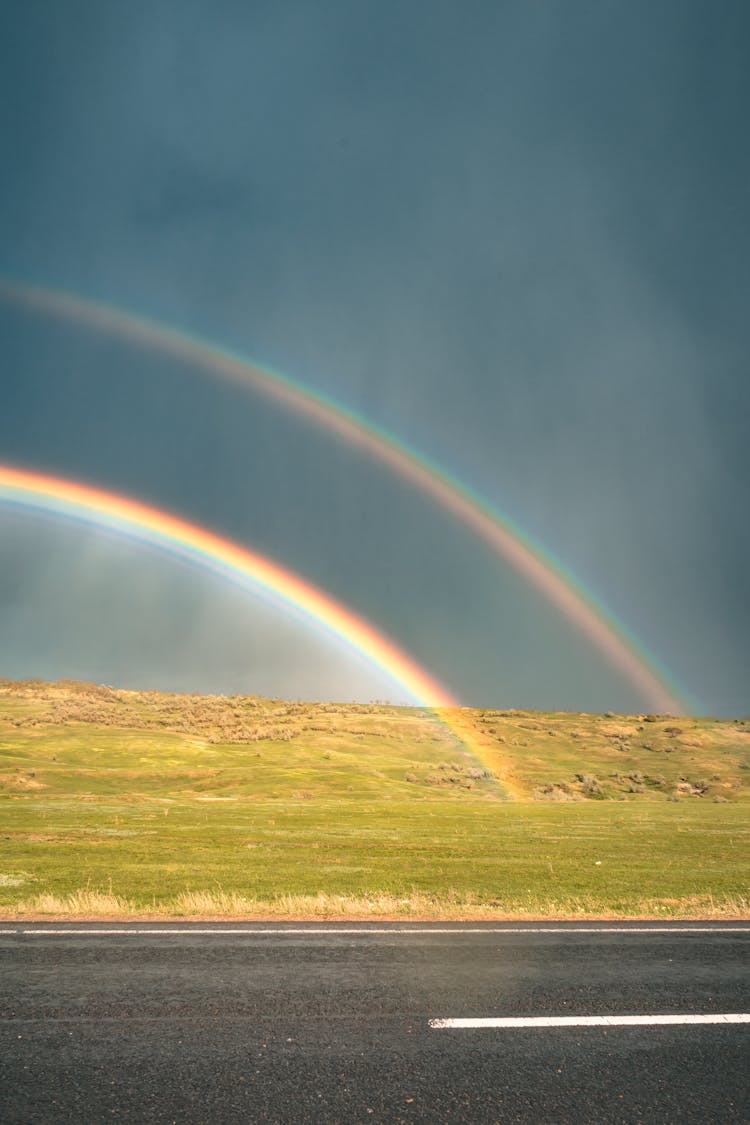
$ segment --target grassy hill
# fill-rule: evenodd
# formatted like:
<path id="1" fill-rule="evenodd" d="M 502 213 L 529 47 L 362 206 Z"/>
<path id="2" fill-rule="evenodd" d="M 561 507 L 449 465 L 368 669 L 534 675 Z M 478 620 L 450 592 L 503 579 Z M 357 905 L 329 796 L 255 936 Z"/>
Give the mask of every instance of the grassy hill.
<path id="1" fill-rule="evenodd" d="M 248 697 L 213 697 L 125 691 L 89 684 L 0 681 L 0 908 L 6 917 L 26 913 L 131 913 L 255 915 L 397 915 L 426 916 L 737 915 L 748 911 L 750 721 L 478 710 L 467 715 L 482 747 L 480 762 L 435 715 L 423 710 L 379 705 L 309 704 Z"/>

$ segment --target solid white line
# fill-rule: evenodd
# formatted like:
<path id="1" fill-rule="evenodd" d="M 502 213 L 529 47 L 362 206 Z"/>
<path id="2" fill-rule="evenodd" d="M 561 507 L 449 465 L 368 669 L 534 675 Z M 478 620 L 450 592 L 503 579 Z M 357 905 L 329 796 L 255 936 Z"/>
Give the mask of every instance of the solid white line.
<path id="1" fill-rule="evenodd" d="M 481 1018 L 433 1019 L 428 1022 L 432 1029 L 524 1028 L 552 1028 L 556 1027 L 674 1025 L 701 1024 L 741 1024 L 750 1023 L 750 1014 L 672 1014 L 666 1015 L 592 1016 Z"/>
<path id="2" fill-rule="evenodd" d="M 569 934 L 693 934 L 750 933 L 750 926 L 701 927 L 697 926 L 669 927 L 511 927 L 454 928 L 432 927 L 358 927 L 330 925 L 325 927 L 275 927 L 271 928 L 251 927 L 197 927 L 171 926 L 167 923 L 162 927 L 80 927 L 53 928 L 42 925 L 17 931 L 27 936 L 68 935 L 106 936 L 111 935 L 161 936 L 180 935 L 237 935 L 260 936 L 307 935 L 368 935 L 372 934 L 393 935 L 476 935 Z"/>

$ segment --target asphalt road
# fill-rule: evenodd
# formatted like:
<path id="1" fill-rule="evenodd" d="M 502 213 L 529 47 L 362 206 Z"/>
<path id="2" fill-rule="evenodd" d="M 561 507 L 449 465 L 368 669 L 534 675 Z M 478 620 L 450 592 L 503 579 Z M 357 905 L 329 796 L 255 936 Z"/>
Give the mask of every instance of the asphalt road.
<path id="1" fill-rule="evenodd" d="M 749 1122 L 750 1023 L 482 1028 L 433 1027 L 429 1021 L 453 1018 L 750 1014 L 748 975 L 750 924 L 602 925 L 249 925 L 18 925 L 0 923 L 0 1118 L 4 1122 L 535 1122 Z"/>

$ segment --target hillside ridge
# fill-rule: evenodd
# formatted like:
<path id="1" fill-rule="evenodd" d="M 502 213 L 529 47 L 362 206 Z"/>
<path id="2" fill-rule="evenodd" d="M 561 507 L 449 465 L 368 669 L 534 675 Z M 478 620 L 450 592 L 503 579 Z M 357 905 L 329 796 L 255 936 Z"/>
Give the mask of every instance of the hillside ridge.
<path id="1" fill-rule="evenodd" d="M 750 720 L 708 718 L 528 711 L 515 709 L 463 709 L 487 750 L 480 762 L 440 719 L 440 711 L 378 703 L 300 702 L 249 695 L 212 695 L 132 690 L 73 680 L 47 681 L 0 679 L 0 725 L 5 731 L 4 758 L 12 750 L 7 737 L 13 731 L 15 742 L 32 732 L 39 752 L 50 739 L 59 746 L 54 763 L 42 755 L 36 765 L 36 786 L 51 784 L 37 774 L 57 771 L 66 763 L 65 748 L 72 741 L 78 746 L 77 765 L 83 768 L 80 752 L 88 734 L 98 728 L 125 769 L 129 737 L 133 753 L 149 741 L 149 771 L 159 773 L 158 747 L 153 734 L 163 734 L 170 746 L 162 768 L 165 781 L 178 750 L 193 771 L 231 772 L 251 765 L 257 776 L 259 752 L 277 773 L 285 757 L 290 771 L 313 766 L 319 789 L 331 774 L 334 753 L 340 768 L 387 770 L 379 780 L 410 787 L 411 796 L 430 790 L 451 790 L 462 795 L 509 796 L 509 791 L 525 799 L 560 801 L 706 798 L 721 801 L 740 799 L 750 794 Z M 105 750 L 99 746 L 94 759 L 103 768 Z M 14 781 L 0 774 L 0 790 Z"/>

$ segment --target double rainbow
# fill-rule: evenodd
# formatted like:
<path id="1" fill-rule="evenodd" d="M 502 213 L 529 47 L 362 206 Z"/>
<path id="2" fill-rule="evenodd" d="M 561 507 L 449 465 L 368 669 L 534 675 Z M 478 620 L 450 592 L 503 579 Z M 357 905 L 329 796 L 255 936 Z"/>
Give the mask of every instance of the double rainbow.
<path id="1" fill-rule="evenodd" d="M 259 391 L 302 414 L 379 460 L 425 493 L 482 539 L 496 555 L 515 569 L 582 633 L 655 711 L 679 713 L 689 709 L 665 673 L 625 629 L 594 597 L 586 592 L 551 556 L 503 515 L 450 474 L 390 434 L 331 399 L 308 388 L 298 382 L 207 341 L 88 299 L 42 287 L 0 280 L 0 298 L 166 353 L 228 380 Z"/>

